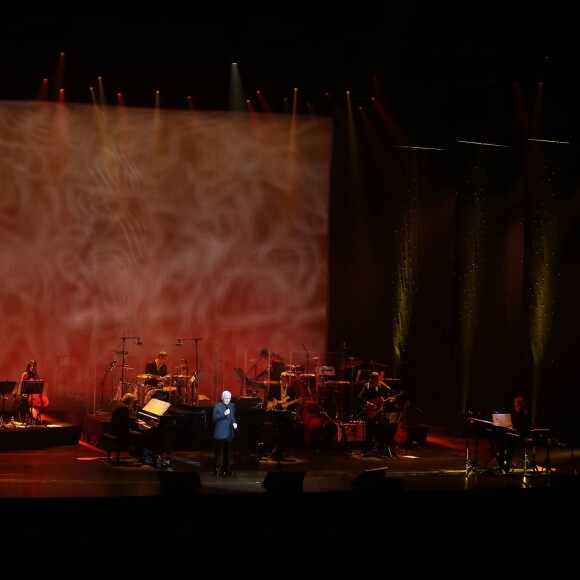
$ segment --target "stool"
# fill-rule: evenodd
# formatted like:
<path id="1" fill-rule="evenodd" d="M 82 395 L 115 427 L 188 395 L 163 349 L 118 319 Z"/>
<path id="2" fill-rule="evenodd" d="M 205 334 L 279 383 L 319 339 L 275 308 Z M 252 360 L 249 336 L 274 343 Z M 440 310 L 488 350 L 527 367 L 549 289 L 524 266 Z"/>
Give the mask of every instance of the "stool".
<path id="1" fill-rule="evenodd" d="M 119 464 L 120 462 L 120 455 L 122 450 L 127 448 L 126 440 L 121 440 L 118 436 L 107 433 L 102 433 L 101 436 L 104 447 L 107 452 L 107 459 L 110 464 L 111 462 L 111 455 L 112 451 L 116 451 L 116 463 Z"/>

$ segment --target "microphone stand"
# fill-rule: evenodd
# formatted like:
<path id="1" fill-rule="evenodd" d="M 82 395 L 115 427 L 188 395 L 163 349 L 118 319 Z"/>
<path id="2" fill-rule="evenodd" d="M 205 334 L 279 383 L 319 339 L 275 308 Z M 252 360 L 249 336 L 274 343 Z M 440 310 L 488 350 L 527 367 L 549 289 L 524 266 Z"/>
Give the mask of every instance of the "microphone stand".
<path id="1" fill-rule="evenodd" d="M 195 362 L 196 370 L 194 371 L 195 375 L 195 380 L 192 385 L 191 405 L 197 406 L 198 402 L 198 390 L 199 370 L 198 347 L 198 342 L 203 338 L 178 338 L 177 343 L 178 346 L 181 346 L 183 342 L 190 341 L 195 341 Z M 212 402 L 213 400 L 213 392 L 212 394 Z"/>
<path id="2" fill-rule="evenodd" d="M 100 409 L 95 414 L 105 414 L 104 405 L 104 386 L 105 380 L 109 372 L 113 373 L 116 363 L 116 353 L 114 360 L 106 365 L 106 370 L 104 375 L 100 383 L 101 393 L 101 404 Z"/>
<path id="3" fill-rule="evenodd" d="M 186 377 L 185 384 L 180 381 L 179 386 L 179 394 L 178 398 L 180 403 L 185 404 L 187 403 L 187 383 L 190 379 L 189 378 L 189 365 L 188 367 L 189 359 L 180 359 L 185 363 L 184 368 L 185 372 L 183 373 Z"/>
<path id="4" fill-rule="evenodd" d="M 194 387 L 192 391 L 192 405 L 197 406 L 198 402 L 198 390 L 199 372 L 198 349 L 198 343 L 201 338 L 194 338 L 195 344 L 195 353 L 196 375 L 196 379 Z M 213 403 L 213 396 L 212 401 Z"/>
<path id="5" fill-rule="evenodd" d="M 133 340 L 137 346 L 141 344 L 140 337 L 120 337 L 122 341 L 122 347 L 121 352 L 122 356 L 121 377 L 121 396 L 123 395 L 124 387 L 124 381 L 125 359 L 125 355 L 129 353 L 125 350 L 126 340 Z"/>
<path id="6" fill-rule="evenodd" d="M 305 373 L 307 390 L 309 394 L 309 396 L 312 396 L 309 383 L 309 352 L 304 343 L 302 341 L 302 345 L 306 354 L 306 360 Z M 316 387 L 316 376 L 315 378 L 316 401 L 318 407 L 318 390 Z"/>

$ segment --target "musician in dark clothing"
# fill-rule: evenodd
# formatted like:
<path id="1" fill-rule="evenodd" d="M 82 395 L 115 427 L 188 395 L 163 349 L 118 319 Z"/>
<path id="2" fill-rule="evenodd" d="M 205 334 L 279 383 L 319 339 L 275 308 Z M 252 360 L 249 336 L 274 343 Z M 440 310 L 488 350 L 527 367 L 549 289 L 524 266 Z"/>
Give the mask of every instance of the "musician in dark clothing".
<path id="1" fill-rule="evenodd" d="M 270 383 L 266 396 L 268 409 L 272 409 L 296 411 L 299 405 L 298 393 L 298 389 L 291 384 L 291 377 L 289 373 L 285 371 L 281 373 L 279 382 Z M 290 405 L 287 403 L 293 403 Z"/>
<path id="2" fill-rule="evenodd" d="M 121 440 L 121 444 L 130 447 L 130 453 L 138 457 L 145 462 L 145 452 L 144 439 L 140 430 L 138 420 L 134 412 L 134 405 L 137 397 L 132 393 L 126 393 L 120 400 L 116 402 L 112 410 L 109 433 L 116 436 Z"/>
<path id="3" fill-rule="evenodd" d="M 280 458 L 287 455 L 286 448 L 292 438 L 298 434 L 297 430 L 302 424 L 300 413 L 300 404 L 302 400 L 299 396 L 298 387 L 292 384 L 290 373 L 285 371 L 280 374 L 280 381 L 270 383 L 266 396 L 267 406 L 269 417 L 264 423 L 264 437 L 272 440 L 274 444 L 273 456 Z"/>
<path id="4" fill-rule="evenodd" d="M 380 380 L 380 376 L 378 372 L 372 372 L 367 383 L 366 382 L 357 396 L 362 405 L 365 418 L 365 440 L 364 453 L 371 453 L 375 444 L 376 444 L 378 454 L 382 454 L 386 452 L 388 445 L 389 424 L 384 415 L 385 407 L 394 402 L 393 391 L 388 385 Z"/>
<path id="5" fill-rule="evenodd" d="M 20 381 L 21 383 L 25 381 L 32 380 L 42 380 L 38 374 L 37 369 L 37 362 L 35 359 L 31 359 L 26 366 L 26 370 L 22 373 Z"/>
<path id="6" fill-rule="evenodd" d="M 151 387 L 156 387 L 161 377 L 165 377 L 168 373 L 167 360 L 167 352 L 163 351 L 160 351 L 155 359 L 147 362 L 145 366 L 145 374 L 155 377 L 145 380 L 145 384 Z"/>
<path id="7" fill-rule="evenodd" d="M 526 438 L 529 438 L 532 427 L 532 423 L 531 416 L 526 407 L 526 401 L 521 395 L 514 398 L 514 409 L 511 415 L 512 423 L 512 428 L 515 432 L 515 434 L 508 433 L 503 436 L 497 447 L 497 458 L 499 470 L 504 473 L 509 473 L 511 469 L 511 464 L 515 448 L 519 444 L 525 443 Z"/>

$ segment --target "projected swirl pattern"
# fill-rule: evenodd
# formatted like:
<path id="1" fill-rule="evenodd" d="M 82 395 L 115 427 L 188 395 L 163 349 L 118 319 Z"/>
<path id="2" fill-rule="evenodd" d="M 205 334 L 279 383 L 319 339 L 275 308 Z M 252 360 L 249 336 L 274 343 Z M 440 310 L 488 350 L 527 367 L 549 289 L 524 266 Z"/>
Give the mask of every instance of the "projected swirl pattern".
<path id="1" fill-rule="evenodd" d="M 290 353 L 306 342 L 311 350 L 324 350 L 326 327 L 328 198 L 332 132 L 329 119 L 216 112 L 167 111 L 48 103 L 9 102 L 0 104 L 0 162 L 3 337 L 5 346 L 0 368 L 8 378 L 19 376 L 29 356 L 35 356 L 54 396 L 77 401 L 90 396 L 121 336 L 141 336 L 143 348 L 131 348 L 126 361 L 138 371 L 161 348 L 169 351 L 171 366 L 187 355 L 193 369 L 192 345 L 177 350 L 176 337 L 201 337 L 199 358 L 208 383 L 218 379 L 230 387 L 229 370 L 239 363 L 238 352 L 264 346 Z"/>

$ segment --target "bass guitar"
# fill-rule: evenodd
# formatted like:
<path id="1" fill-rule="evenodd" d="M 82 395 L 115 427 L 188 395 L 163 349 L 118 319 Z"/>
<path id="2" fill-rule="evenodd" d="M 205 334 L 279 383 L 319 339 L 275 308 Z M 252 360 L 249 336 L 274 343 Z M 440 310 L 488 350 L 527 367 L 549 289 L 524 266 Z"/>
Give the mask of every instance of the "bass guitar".
<path id="1" fill-rule="evenodd" d="M 364 411 L 367 419 L 373 419 L 383 411 L 385 403 L 394 403 L 396 399 L 403 395 L 405 391 L 402 391 L 396 395 L 386 398 L 380 397 L 370 400 L 366 402 Z"/>

